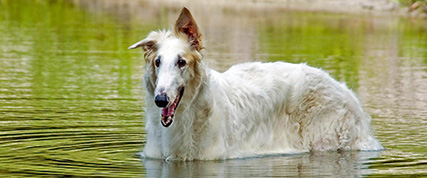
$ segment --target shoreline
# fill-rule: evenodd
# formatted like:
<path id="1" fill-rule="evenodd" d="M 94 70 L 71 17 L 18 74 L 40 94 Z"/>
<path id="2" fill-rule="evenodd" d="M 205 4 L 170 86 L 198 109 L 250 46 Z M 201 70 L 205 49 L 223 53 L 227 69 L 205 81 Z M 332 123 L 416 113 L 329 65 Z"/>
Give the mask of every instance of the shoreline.
<path id="1" fill-rule="evenodd" d="M 400 4 L 399 2 L 390 0 L 253 0 L 249 1 L 245 0 L 219 0 L 215 1 L 205 0 L 138 0 L 134 1 L 112 0 L 102 0 L 103 3 L 109 4 L 109 6 L 131 6 L 136 3 L 145 3 L 160 6 L 183 6 L 196 7 L 203 6 L 218 7 L 237 11 L 260 10 L 282 10 L 297 11 L 337 13 L 344 14 L 370 15 L 387 16 L 396 16 L 419 17 L 427 17 L 427 12 L 423 12 L 419 9 L 415 10 L 410 10 L 410 7 L 406 7 Z M 71 0 L 75 4 L 85 3 L 84 0 Z M 427 7 L 421 7 L 426 9 L 423 11 L 427 11 Z"/>

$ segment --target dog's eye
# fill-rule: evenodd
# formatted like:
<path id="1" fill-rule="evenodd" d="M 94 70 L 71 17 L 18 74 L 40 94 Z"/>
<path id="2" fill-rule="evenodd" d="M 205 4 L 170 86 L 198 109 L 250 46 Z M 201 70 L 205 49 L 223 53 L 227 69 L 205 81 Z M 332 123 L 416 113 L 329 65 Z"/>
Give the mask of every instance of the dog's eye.
<path id="1" fill-rule="evenodd" d="M 180 58 L 179 58 L 177 62 L 178 67 L 181 68 L 185 66 L 186 65 L 186 61 L 184 59 Z"/>
<path id="2" fill-rule="evenodd" d="M 160 57 L 157 57 L 155 61 L 155 66 L 158 67 L 160 66 Z"/>

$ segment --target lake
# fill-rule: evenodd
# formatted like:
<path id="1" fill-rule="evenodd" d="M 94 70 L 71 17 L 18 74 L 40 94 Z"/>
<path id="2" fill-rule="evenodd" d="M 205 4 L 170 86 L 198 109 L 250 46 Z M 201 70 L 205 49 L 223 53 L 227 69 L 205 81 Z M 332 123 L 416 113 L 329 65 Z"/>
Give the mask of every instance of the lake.
<path id="1" fill-rule="evenodd" d="M 180 4 L 165 4 L 148 1 L 56 1 L 0 0 L 0 176 L 5 177 L 192 177 L 381 177 L 397 176 L 418 177 L 427 176 L 427 20 L 389 15 L 364 15 L 311 12 L 295 12 L 280 8 L 235 8 L 223 6 L 196 4 L 189 6 L 204 35 L 206 47 L 204 57 L 209 66 L 219 71 L 224 71 L 234 64 L 251 61 L 282 61 L 307 64 L 324 69 L 339 81 L 344 82 L 357 93 L 365 109 L 373 118 L 372 124 L 376 135 L 386 150 L 378 152 L 322 152 L 293 155 L 279 155 L 254 158 L 218 161 L 171 162 L 159 160 L 144 160 L 135 155 L 142 150 L 145 143 L 144 118 L 144 92 L 141 81 L 144 70 L 143 54 L 141 50 L 128 50 L 127 47 L 142 39 L 151 31 L 172 26 L 182 8 Z"/>

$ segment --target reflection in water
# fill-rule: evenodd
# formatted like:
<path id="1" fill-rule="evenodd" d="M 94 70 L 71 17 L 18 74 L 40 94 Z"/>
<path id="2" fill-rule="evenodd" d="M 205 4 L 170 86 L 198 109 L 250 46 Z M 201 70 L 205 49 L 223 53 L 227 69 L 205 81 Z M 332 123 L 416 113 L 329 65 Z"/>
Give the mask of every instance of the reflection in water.
<path id="1" fill-rule="evenodd" d="M 317 176 L 324 177 L 360 177 L 371 172 L 368 168 L 368 163 L 374 158 L 380 155 L 380 152 L 344 152 L 340 153 L 334 152 L 326 152 L 322 153 L 311 153 L 296 155 L 289 155 L 254 158 L 232 160 L 216 161 L 203 161 L 183 162 L 177 161 L 151 160 L 147 159 L 143 161 L 144 166 L 147 172 L 147 177 L 154 178 L 181 177 L 216 177 L 220 178 L 227 177 L 309 177 Z"/>
<path id="2" fill-rule="evenodd" d="M 346 83 L 357 92 L 365 108 L 372 116 L 376 135 L 386 149 L 382 152 L 315 153 L 220 161 L 168 162 L 153 160 L 141 160 L 133 155 L 141 150 L 145 143 L 143 112 L 143 93 L 140 85 L 143 62 L 141 52 L 127 50 L 128 46 L 141 39 L 150 31 L 168 27 L 175 19 L 181 7 L 152 1 L 84 0 L 62 1 L 40 1 L 14 0 L 0 2 L 0 175 L 7 177 L 87 176 L 122 177 L 164 177 L 170 176 L 247 177 L 288 176 L 293 177 L 323 176 L 327 177 L 392 176 L 426 176 L 427 109 L 427 26 L 425 20 L 388 17 L 379 17 L 333 14 L 290 12 L 286 10 L 224 8 L 193 4 L 188 5 L 199 24 L 206 41 L 205 59 L 210 67 L 222 71 L 234 64 L 249 61 L 273 61 L 304 62 L 330 72 L 332 76 Z"/>

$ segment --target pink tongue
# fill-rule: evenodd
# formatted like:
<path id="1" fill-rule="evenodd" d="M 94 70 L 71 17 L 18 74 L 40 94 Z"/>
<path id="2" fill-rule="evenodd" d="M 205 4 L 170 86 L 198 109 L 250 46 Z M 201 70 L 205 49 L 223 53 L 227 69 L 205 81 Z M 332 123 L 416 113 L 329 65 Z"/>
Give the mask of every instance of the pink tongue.
<path id="1" fill-rule="evenodd" d="M 171 106 L 164 108 L 162 108 L 162 116 L 167 116 L 165 117 L 172 116 L 174 114 L 174 110 L 175 104 L 172 104 Z"/>

